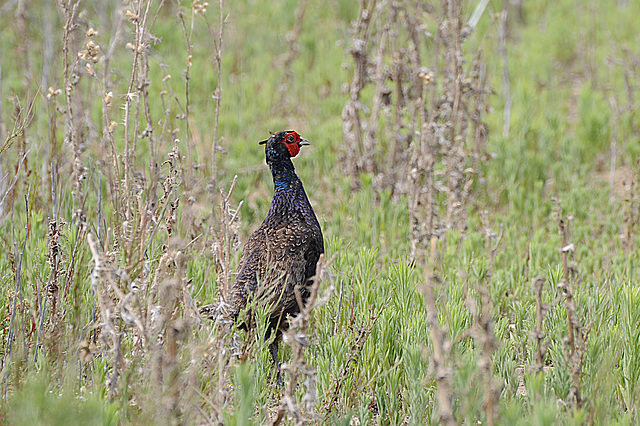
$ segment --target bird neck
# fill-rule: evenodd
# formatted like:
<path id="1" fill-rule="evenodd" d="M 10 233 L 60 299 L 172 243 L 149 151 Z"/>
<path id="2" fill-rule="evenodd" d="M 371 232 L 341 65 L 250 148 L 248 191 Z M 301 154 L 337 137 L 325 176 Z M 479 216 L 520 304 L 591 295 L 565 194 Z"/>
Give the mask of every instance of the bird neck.
<path id="1" fill-rule="evenodd" d="M 293 187 L 293 184 L 299 181 L 299 179 L 296 174 L 294 166 L 290 159 L 284 159 L 286 160 L 274 161 L 269 164 L 272 174 L 274 182 L 275 192 L 284 191 Z"/>
<path id="2" fill-rule="evenodd" d="M 272 173 L 274 181 L 274 194 L 266 221 L 276 218 L 280 215 L 290 215 L 294 211 L 300 212 L 307 224 L 319 228 L 319 224 L 305 191 L 301 181 L 296 174 L 294 167 L 290 159 L 286 159 L 278 162 L 269 163 Z"/>

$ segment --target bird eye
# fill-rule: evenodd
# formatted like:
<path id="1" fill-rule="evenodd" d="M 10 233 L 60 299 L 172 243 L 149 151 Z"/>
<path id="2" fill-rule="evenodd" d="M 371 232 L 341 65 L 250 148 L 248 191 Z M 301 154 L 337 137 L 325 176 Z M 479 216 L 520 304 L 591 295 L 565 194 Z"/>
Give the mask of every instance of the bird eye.
<path id="1" fill-rule="evenodd" d="M 289 143 L 293 143 L 294 141 L 294 139 L 292 135 L 289 135 L 287 139 L 288 144 Z"/>

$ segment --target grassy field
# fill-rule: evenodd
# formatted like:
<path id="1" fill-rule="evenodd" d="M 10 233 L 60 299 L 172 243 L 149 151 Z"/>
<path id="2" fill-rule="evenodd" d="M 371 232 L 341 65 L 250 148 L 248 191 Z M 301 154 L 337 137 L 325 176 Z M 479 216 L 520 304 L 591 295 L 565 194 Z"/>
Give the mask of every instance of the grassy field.
<path id="1" fill-rule="evenodd" d="M 0 351 L 0 422 L 8 424 L 464 424 L 636 424 L 640 405 L 640 115 L 638 111 L 640 60 L 640 2 L 619 0 L 495 1 L 440 2 L 272 1 L 205 2 L 201 1 L 81 1 L 37 2 L 10 0 L 0 7 Z M 295 129 L 312 143 L 294 162 L 322 226 L 327 254 L 315 303 L 296 320 L 280 349 L 284 363 L 284 386 L 276 386 L 263 324 L 254 332 L 228 332 L 225 324 L 201 318 L 197 307 L 219 301 L 232 281 L 243 243 L 267 214 L 273 186 L 259 141 L 283 129 Z"/>

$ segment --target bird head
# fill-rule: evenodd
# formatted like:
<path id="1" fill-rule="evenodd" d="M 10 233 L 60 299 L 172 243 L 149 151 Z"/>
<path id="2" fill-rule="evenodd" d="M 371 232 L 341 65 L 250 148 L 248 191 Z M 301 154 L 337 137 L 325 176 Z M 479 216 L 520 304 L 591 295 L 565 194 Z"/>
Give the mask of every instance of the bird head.
<path id="1" fill-rule="evenodd" d="M 301 146 L 310 145 L 309 141 L 303 138 L 295 131 L 281 131 L 273 134 L 272 133 L 270 138 L 258 143 L 265 145 L 266 158 L 267 162 L 282 160 L 294 157 L 299 153 Z"/>

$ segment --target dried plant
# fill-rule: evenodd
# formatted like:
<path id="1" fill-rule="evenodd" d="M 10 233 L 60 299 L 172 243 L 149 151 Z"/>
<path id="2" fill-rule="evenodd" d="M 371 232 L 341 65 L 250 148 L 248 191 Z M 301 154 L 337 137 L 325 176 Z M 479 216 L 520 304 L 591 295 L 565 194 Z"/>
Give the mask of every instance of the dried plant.
<path id="1" fill-rule="evenodd" d="M 388 299 L 375 313 L 370 307 L 368 317 L 365 324 L 357 324 L 351 323 L 348 327 L 353 336 L 348 340 L 351 342 L 347 359 L 342 365 L 331 392 L 327 397 L 323 403 L 323 407 L 327 416 L 337 408 L 338 399 L 343 388 L 345 380 L 354 370 L 361 357 L 363 349 L 374 327 L 380 316 L 389 303 Z"/>
<path id="2" fill-rule="evenodd" d="M 571 363 L 572 378 L 571 397 L 573 397 L 577 406 L 581 407 L 585 402 L 582 396 L 581 388 L 582 378 L 582 369 L 584 357 L 589 331 L 583 328 L 580 321 L 577 317 L 577 309 L 571 287 L 571 281 L 570 270 L 568 264 L 568 254 L 574 252 L 575 248 L 574 244 L 568 242 L 568 236 L 567 223 L 574 219 L 570 216 L 563 217 L 561 203 L 559 199 L 552 199 L 556 204 L 556 209 L 555 213 L 557 226 L 562 240 L 562 248 L 561 246 L 563 278 L 558 284 L 558 288 L 563 292 L 565 300 L 565 307 L 567 319 L 568 338 L 567 336 L 568 358 Z"/>
<path id="3" fill-rule="evenodd" d="M 215 37 L 210 24 L 205 15 L 206 6 L 200 9 L 200 13 L 204 18 L 212 40 L 212 44 L 215 52 L 215 62 L 217 82 L 217 86 L 212 96 L 216 103 L 214 128 L 213 133 L 211 149 L 211 159 L 212 163 L 211 180 L 210 188 L 214 189 L 211 191 L 214 195 L 217 187 L 218 172 L 217 163 L 217 154 L 220 148 L 219 123 L 222 98 L 222 60 L 224 33 L 224 27 L 226 19 L 224 13 L 224 4 L 223 0 L 219 0 L 219 25 L 217 37 Z M 194 1 L 194 6 L 198 3 Z"/>
<path id="4" fill-rule="evenodd" d="M 484 384 L 484 390 L 485 394 L 484 403 L 487 424 L 491 425 L 496 424 L 498 416 L 499 399 L 502 391 L 502 385 L 494 378 L 494 367 L 493 356 L 500 343 L 494 331 L 495 323 L 493 315 L 493 304 L 488 285 L 493 275 L 495 258 L 498 249 L 502 240 L 502 224 L 500 228 L 500 232 L 497 236 L 490 228 L 488 216 L 486 212 L 482 215 L 485 232 L 485 237 L 489 246 L 490 260 L 487 270 L 479 268 L 479 276 L 476 277 L 478 281 L 474 288 L 480 296 L 476 302 L 472 298 L 467 302 L 470 311 L 474 316 L 474 327 L 470 333 L 480 350 L 481 357 L 478 365 Z M 477 307 L 479 301 L 480 307 Z"/>
<path id="5" fill-rule="evenodd" d="M 77 19 L 79 2 L 70 0 L 59 0 L 59 6 L 64 22 L 63 47 L 63 66 L 65 109 L 65 143 L 71 146 L 72 154 L 72 178 L 73 188 L 72 193 L 74 201 L 74 223 L 80 223 L 84 215 L 81 209 L 84 197 L 81 186 L 85 171 L 80 156 L 84 148 L 81 143 L 80 138 L 81 131 L 80 124 L 76 118 L 74 112 L 78 107 L 74 90 L 80 79 L 79 62 L 79 56 L 70 54 L 70 49 L 77 44 L 77 30 L 79 26 Z M 88 46 L 84 58 L 96 57 L 98 47 L 92 44 Z"/>
<path id="6" fill-rule="evenodd" d="M 349 97 L 342 112 L 342 126 L 346 149 L 344 162 L 346 174 L 352 177 L 352 186 L 357 187 L 356 177 L 365 167 L 361 159 L 365 156 L 362 133 L 363 129 L 360 110 L 365 106 L 360 102 L 361 92 L 368 82 L 368 69 L 369 65 L 368 50 L 368 41 L 370 34 L 370 26 L 376 3 L 376 0 L 372 0 L 368 6 L 365 0 L 360 0 L 361 10 L 358 18 L 354 23 L 351 29 L 353 44 L 349 51 L 354 61 L 354 70 L 353 77 L 348 85 Z"/>
<path id="7" fill-rule="evenodd" d="M 627 251 L 631 250 L 634 246 L 634 240 L 640 232 L 640 198 L 638 195 L 640 187 L 640 157 L 636 163 L 635 167 L 625 186 L 626 188 L 626 198 L 625 219 L 626 225 L 624 233 L 625 241 L 625 247 Z"/>
<path id="8" fill-rule="evenodd" d="M 621 58 L 607 57 L 606 63 L 610 66 L 612 74 L 619 70 L 622 72 L 626 97 L 621 97 L 616 91 L 609 95 L 609 102 L 612 112 L 612 128 L 610 146 L 610 163 L 609 184 L 610 198 L 613 202 L 615 192 L 616 168 L 620 166 L 617 162 L 620 146 L 624 147 L 633 136 L 637 136 L 640 132 L 634 120 L 626 119 L 639 109 L 636 99 L 636 93 L 638 88 L 637 77 L 640 72 L 640 58 L 632 53 L 629 49 L 622 49 Z M 640 231 L 640 199 L 638 195 L 640 186 L 640 158 L 627 165 L 632 170 L 623 177 L 625 199 L 626 203 L 624 212 L 625 228 L 623 233 L 625 250 L 630 251 L 634 246 L 634 242 Z M 624 118 L 627 122 L 623 123 Z M 623 162 L 622 167 L 626 166 Z"/>
<path id="9" fill-rule="evenodd" d="M 197 170 L 191 162 L 183 162 L 178 129 L 173 127 L 174 105 L 182 108 L 180 120 L 187 121 L 185 141 L 189 144 L 189 84 L 184 85 L 187 102 L 183 107 L 168 82 L 168 72 L 162 82 L 164 92 L 157 97 L 163 101 L 164 120 L 154 121 L 154 95 L 151 91 L 149 49 L 160 40 L 150 32 L 165 2 L 132 0 L 116 10 L 111 40 L 106 49 L 99 44 L 99 35 L 86 18 L 81 1 L 61 0 L 57 5 L 63 22 L 61 47 L 62 88 L 56 89 L 54 75 L 46 77 L 51 85 L 45 95 L 49 122 L 46 171 L 50 187 L 47 244 L 48 279 L 33 291 L 38 298 L 32 309 L 21 303 L 21 294 L 15 291 L 16 315 L 22 312 L 25 333 L 31 313 L 35 346 L 19 335 L 15 320 L 10 322 L 7 345 L 25 342 L 25 360 L 44 361 L 62 352 L 72 354 L 59 362 L 61 369 L 77 360 L 85 374 L 98 366 L 94 361 L 104 361 L 107 393 L 112 401 L 129 394 L 129 386 L 153 389 L 146 400 L 135 401 L 139 406 L 158 408 L 147 412 L 158 421 L 195 423 L 197 417 L 222 423 L 227 400 L 215 397 L 215 403 L 208 407 L 209 396 L 202 393 L 212 382 L 215 394 L 228 395 L 229 340 L 217 325 L 209 332 L 202 329 L 187 274 L 187 262 L 200 235 L 187 242 L 182 240 L 181 209 L 183 197 L 190 200 L 185 191 L 185 171 Z M 0 156 L 18 140 L 25 152 L 16 158 L 15 177 L 2 192 L 2 207 L 6 206 L 22 171 L 28 166 L 24 134 L 32 119 L 33 102 L 16 105 L 16 126 L 5 141 Z M 90 295 L 96 298 L 88 325 L 84 323 L 82 268 L 87 246 L 93 258 Z M 118 94 L 120 70 L 114 70 L 114 57 L 122 46 L 132 53 L 130 73 L 122 97 Z M 220 279 L 229 279 L 230 252 L 239 227 L 236 209 L 224 232 L 226 272 Z M 72 187 L 72 218 L 60 209 L 68 184 Z M 89 112 L 95 106 L 102 106 L 102 136 L 94 130 L 97 126 Z M 135 157 L 144 142 L 148 141 L 148 168 Z M 203 4 L 193 2 L 192 17 L 205 11 Z M 83 152 L 87 146 L 98 147 L 95 160 Z M 65 145 L 59 144 L 57 128 L 63 123 Z M 223 197 L 223 209 L 229 214 L 230 193 Z M 192 339 L 193 334 L 210 334 L 210 339 Z M 130 29 L 133 40 L 127 43 L 125 29 Z M 85 209 L 96 198 L 97 210 Z M 102 186 L 105 176 L 108 184 L 106 197 Z M 186 24 L 188 50 L 192 40 Z M 217 45 L 222 48 L 222 28 Z M 187 66 L 194 52 L 187 52 Z M 160 156 L 163 148 L 167 154 L 163 161 Z M 69 180 L 59 179 L 68 172 Z M 73 228 L 66 228 L 69 218 Z M 64 327 L 68 320 L 74 327 Z"/>
<path id="10" fill-rule="evenodd" d="M 374 186 L 378 189 L 390 188 L 396 195 L 408 194 L 410 221 L 412 225 L 412 256 L 418 247 L 427 247 L 432 237 L 437 237 L 446 229 L 465 229 L 466 209 L 480 164 L 485 157 L 487 129 L 482 120 L 486 111 L 487 75 L 481 48 L 472 55 L 472 61 L 467 65 L 463 45 L 474 29 L 462 22 L 462 2 L 443 0 L 438 13 L 427 6 L 404 1 L 384 3 L 362 2 L 360 15 L 351 28 L 352 46 L 349 51 L 354 61 L 352 80 L 348 85 L 349 97 L 342 114 L 346 150 L 344 154 L 345 171 L 351 177 L 354 188 L 359 186 L 359 173 L 374 173 Z M 423 43 L 432 46 L 433 64 L 425 64 Z M 374 86 L 371 106 L 361 100 L 369 85 Z M 429 33 L 426 22 L 432 22 L 436 18 L 439 30 L 435 36 Z M 439 203 L 438 193 L 445 193 L 444 205 Z M 437 165 L 444 169 L 436 174 Z"/>
<path id="11" fill-rule="evenodd" d="M 239 213 L 243 203 L 242 200 L 235 209 L 230 205 L 230 199 L 236 183 L 237 176 L 236 175 L 226 195 L 221 189 L 220 200 L 220 227 L 218 232 L 211 230 L 212 240 L 211 246 L 214 258 L 215 269 L 218 277 L 218 292 L 220 300 L 212 304 L 206 305 L 200 308 L 200 313 L 206 317 L 217 320 L 227 320 L 227 305 L 229 302 L 229 290 L 231 283 L 231 257 L 235 247 L 237 247 L 239 239 L 238 235 L 239 225 Z"/>
<path id="12" fill-rule="evenodd" d="M 317 264 L 315 274 L 308 299 L 304 303 L 299 288 L 295 288 L 297 301 L 300 307 L 300 313 L 290 320 L 290 327 L 283 335 L 283 341 L 292 348 L 292 360 L 282 366 L 282 370 L 289 375 L 273 425 L 279 425 L 287 412 L 297 425 L 319 419 L 314 411 L 317 398 L 316 383 L 316 369 L 306 361 L 305 349 L 311 345 L 309 328 L 313 309 L 324 305 L 329 299 L 335 289 L 332 276 L 327 269 L 336 258 L 336 254 L 328 261 L 326 261 L 323 253 Z M 299 378 L 304 378 L 305 393 L 301 400 L 302 406 L 297 402 L 295 393 Z M 328 279 L 329 287 L 323 296 L 318 298 L 319 287 L 323 279 Z"/>
<path id="13" fill-rule="evenodd" d="M 453 371 L 451 367 L 451 344 L 447 337 L 447 333 L 440 325 L 438 319 L 438 312 L 435 291 L 435 286 L 439 279 L 435 274 L 429 275 L 427 271 L 426 281 L 423 290 L 428 312 L 427 321 L 429 325 L 432 345 L 433 349 L 432 358 L 435 380 L 437 385 L 436 392 L 436 397 L 438 405 L 437 416 L 440 423 L 451 425 L 456 424 L 453 412 L 453 390 L 452 379 Z"/>
<path id="14" fill-rule="evenodd" d="M 536 342 L 535 365 L 534 370 L 541 373 L 543 370 L 547 350 L 547 346 L 544 341 L 545 335 L 543 325 L 544 317 L 548 307 L 543 304 L 542 299 L 543 288 L 545 281 L 545 277 L 540 276 L 533 279 L 533 288 L 536 300 L 536 327 L 535 332 L 531 331 Z"/>
<path id="15" fill-rule="evenodd" d="M 11 303 L 10 320 L 5 347 L 5 351 L 2 358 L 2 370 L 4 370 L 4 374 L 2 378 L 3 394 L 6 399 L 9 385 L 9 376 L 12 372 L 12 369 L 6 367 L 12 362 L 13 350 L 13 344 L 16 339 L 17 321 L 17 313 L 19 309 L 21 312 L 23 329 L 26 329 L 25 314 L 24 297 L 22 293 L 22 267 L 26 245 L 29 234 L 29 214 L 28 193 L 25 197 L 25 204 L 27 216 L 25 227 L 25 234 L 22 246 L 19 252 L 16 243 L 14 256 L 16 260 L 15 266 L 13 299 Z M 22 338 L 25 346 L 23 352 L 25 367 L 26 370 L 28 361 L 27 336 L 23 334 Z M 14 374 L 18 373 L 17 369 L 13 369 Z"/>
<path id="16" fill-rule="evenodd" d="M 282 110 L 286 105 L 287 99 L 289 98 L 288 94 L 293 76 L 292 66 L 299 54 L 299 48 L 298 41 L 302 32 L 304 18 L 308 3 L 308 0 L 303 0 L 298 2 L 295 12 L 294 21 L 294 25 L 292 29 L 286 36 L 288 47 L 287 51 L 278 62 L 283 67 L 283 74 L 280 82 L 277 87 L 278 92 L 280 92 L 280 100 L 276 108 Z"/>
<path id="17" fill-rule="evenodd" d="M 497 381 L 494 377 L 494 364 L 492 360 L 493 355 L 499 344 L 498 340 L 494 332 L 494 320 L 492 314 L 493 305 L 487 288 L 483 284 L 485 283 L 479 282 L 475 288 L 480 295 L 480 308 L 477 307 L 475 303 L 470 300 L 471 311 L 475 318 L 475 328 L 471 330 L 471 335 L 480 349 L 481 358 L 478 362 L 479 372 L 484 382 L 484 407 L 486 415 L 486 424 L 493 425 L 497 423 L 500 394 L 502 390 L 502 384 Z"/>

